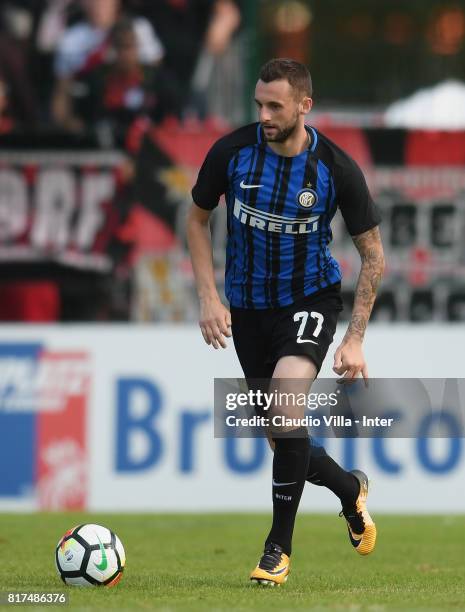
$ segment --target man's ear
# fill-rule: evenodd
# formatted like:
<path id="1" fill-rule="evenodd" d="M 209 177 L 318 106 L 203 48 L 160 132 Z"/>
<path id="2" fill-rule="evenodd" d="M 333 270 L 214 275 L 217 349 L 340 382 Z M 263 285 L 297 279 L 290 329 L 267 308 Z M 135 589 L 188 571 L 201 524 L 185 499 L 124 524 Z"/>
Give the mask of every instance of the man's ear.
<path id="1" fill-rule="evenodd" d="M 312 98 L 308 97 L 304 97 L 300 104 L 300 110 L 301 114 L 308 114 L 312 108 L 313 102 Z"/>

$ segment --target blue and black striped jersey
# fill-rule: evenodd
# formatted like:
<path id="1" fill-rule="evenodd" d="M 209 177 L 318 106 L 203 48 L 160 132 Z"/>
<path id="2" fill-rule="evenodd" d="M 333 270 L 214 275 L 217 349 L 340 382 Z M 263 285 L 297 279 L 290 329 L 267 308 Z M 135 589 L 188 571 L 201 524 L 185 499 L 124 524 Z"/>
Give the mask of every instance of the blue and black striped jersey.
<path id="1" fill-rule="evenodd" d="M 328 246 L 332 238 L 330 223 L 339 206 L 350 235 L 358 235 L 380 224 L 380 215 L 371 197 L 361 170 L 347 154 L 314 128 L 306 126 L 309 136 L 309 146 L 303 153 L 293 157 L 280 157 L 266 143 L 260 123 L 255 123 L 239 129 L 217 141 L 210 150 L 199 172 L 197 181 L 192 191 L 193 201 L 201 208 L 210 210 L 217 206 L 220 196 L 224 193 L 228 212 L 228 233 L 225 294 L 233 307 L 257 309 L 283 307 L 342 280 L 339 265 L 331 255 Z"/>

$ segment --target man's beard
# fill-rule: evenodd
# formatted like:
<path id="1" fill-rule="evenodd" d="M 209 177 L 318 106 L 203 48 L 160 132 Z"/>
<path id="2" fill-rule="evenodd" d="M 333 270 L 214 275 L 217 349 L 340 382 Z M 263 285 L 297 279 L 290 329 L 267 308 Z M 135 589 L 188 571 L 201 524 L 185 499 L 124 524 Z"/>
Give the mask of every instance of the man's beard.
<path id="1" fill-rule="evenodd" d="M 265 137 L 267 142 L 272 142 L 283 143 L 293 134 L 297 127 L 298 122 L 297 121 L 297 117 L 296 115 L 294 122 L 283 128 L 279 130 L 277 130 L 275 136 L 271 137 Z"/>

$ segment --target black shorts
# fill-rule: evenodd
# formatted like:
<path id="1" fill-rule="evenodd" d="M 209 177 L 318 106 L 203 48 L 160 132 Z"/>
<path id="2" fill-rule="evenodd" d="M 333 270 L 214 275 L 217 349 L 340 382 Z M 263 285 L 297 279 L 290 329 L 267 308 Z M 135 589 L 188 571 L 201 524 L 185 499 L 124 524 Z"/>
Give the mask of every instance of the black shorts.
<path id="1" fill-rule="evenodd" d="M 270 309 L 247 309 L 231 307 L 232 331 L 235 348 L 246 379 L 270 379 L 278 360 L 284 356 L 304 355 L 313 361 L 319 372 L 335 332 L 339 314 L 343 307 L 340 291 L 340 282 L 287 306 Z"/>

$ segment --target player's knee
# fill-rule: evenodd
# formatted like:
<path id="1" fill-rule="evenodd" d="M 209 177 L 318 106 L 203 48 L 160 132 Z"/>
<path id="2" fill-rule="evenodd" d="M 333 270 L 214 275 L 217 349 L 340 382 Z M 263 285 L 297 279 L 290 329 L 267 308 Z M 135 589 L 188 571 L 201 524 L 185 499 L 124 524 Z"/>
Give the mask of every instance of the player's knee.
<path id="1" fill-rule="evenodd" d="M 307 429 L 303 427 L 304 410 L 303 406 L 295 403 L 293 395 L 293 401 L 289 402 L 282 399 L 280 401 L 273 404 L 269 412 L 269 413 L 272 434 L 291 434 L 300 428 Z M 287 396 L 288 394 L 283 394 Z"/>

